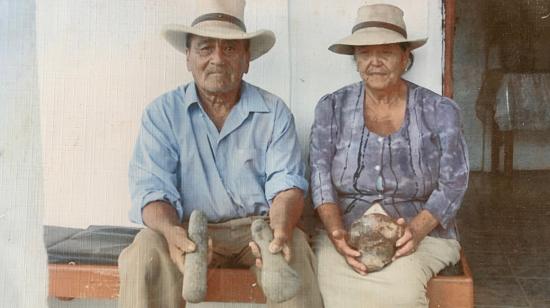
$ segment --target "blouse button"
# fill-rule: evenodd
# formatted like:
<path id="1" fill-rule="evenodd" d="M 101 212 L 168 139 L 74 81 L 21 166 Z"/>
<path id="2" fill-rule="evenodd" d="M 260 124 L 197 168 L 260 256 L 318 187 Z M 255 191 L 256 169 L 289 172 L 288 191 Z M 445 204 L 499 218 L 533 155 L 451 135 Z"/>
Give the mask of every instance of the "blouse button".
<path id="1" fill-rule="evenodd" d="M 383 191 L 384 187 L 383 182 L 383 178 L 379 175 L 376 180 L 376 190 L 380 192 Z"/>
<path id="2" fill-rule="evenodd" d="M 383 137 L 378 137 L 378 142 L 382 143 L 384 139 Z"/>
<path id="3" fill-rule="evenodd" d="M 380 167 L 381 166 L 377 165 L 373 168 L 377 171 L 380 171 Z"/>

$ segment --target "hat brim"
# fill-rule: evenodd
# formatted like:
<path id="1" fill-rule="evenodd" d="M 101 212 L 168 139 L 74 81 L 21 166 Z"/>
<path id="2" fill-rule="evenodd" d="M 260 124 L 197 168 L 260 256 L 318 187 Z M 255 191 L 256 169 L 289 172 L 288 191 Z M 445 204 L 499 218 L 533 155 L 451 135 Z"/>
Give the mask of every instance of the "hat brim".
<path id="1" fill-rule="evenodd" d="M 258 58 L 269 51 L 274 45 L 276 41 L 274 33 L 268 30 L 261 30 L 248 33 L 229 28 L 207 28 L 191 27 L 183 25 L 170 24 L 163 27 L 162 31 L 162 35 L 174 48 L 183 53 L 186 53 L 186 39 L 188 34 L 191 34 L 199 36 L 231 40 L 249 40 L 250 42 L 249 48 L 251 60 L 257 59 Z"/>
<path id="2" fill-rule="evenodd" d="M 379 45 L 390 44 L 409 43 L 411 50 L 418 48 L 425 44 L 427 42 L 427 38 L 413 39 L 408 39 L 391 30 L 376 28 L 370 28 L 357 31 L 351 35 L 346 37 L 329 47 L 330 51 L 340 54 L 353 55 L 354 53 L 354 47 L 359 46 Z"/>

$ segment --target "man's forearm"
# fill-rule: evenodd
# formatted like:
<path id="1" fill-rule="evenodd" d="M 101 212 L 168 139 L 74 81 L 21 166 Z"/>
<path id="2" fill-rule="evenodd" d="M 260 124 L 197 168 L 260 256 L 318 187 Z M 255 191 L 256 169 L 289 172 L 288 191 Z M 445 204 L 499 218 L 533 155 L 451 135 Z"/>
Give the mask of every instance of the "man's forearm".
<path id="1" fill-rule="evenodd" d="M 142 211 L 142 217 L 144 222 L 146 226 L 165 235 L 170 227 L 177 226 L 181 226 L 181 224 L 175 208 L 169 204 L 163 201 L 154 201 L 145 206 Z"/>
<path id="2" fill-rule="evenodd" d="M 339 207 L 334 203 L 325 203 L 317 207 L 317 212 L 328 234 L 332 234 L 332 232 L 336 230 L 340 230 L 344 228 L 343 225 L 341 213 Z"/>
<path id="3" fill-rule="evenodd" d="M 269 213 L 270 219 L 270 225 L 272 229 L 281 231 L 290 236 L 293 229 L 299 221 L 304 207 L 304 195 L 302 190 L 294 188 L 278 193 L 274 199 Z"/>

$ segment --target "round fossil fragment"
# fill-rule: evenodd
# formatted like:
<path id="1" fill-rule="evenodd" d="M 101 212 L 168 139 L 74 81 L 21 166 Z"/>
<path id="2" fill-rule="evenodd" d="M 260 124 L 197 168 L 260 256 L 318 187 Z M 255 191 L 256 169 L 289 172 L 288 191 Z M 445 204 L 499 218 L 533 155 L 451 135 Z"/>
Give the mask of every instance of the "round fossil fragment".
<path id="1" fill-rule="evenodd" d="M 373 213 L 362 216 L 351 225 L 350 234 L 350 245 L 362 253 L 359 260 L 366 265 L 369 272 L 377 271 L 381 269 L 391 261 L 396 249 L 396 241 L 404 234 L 404 228 L 396 223 L 391 217 L 377 213 Z"/>

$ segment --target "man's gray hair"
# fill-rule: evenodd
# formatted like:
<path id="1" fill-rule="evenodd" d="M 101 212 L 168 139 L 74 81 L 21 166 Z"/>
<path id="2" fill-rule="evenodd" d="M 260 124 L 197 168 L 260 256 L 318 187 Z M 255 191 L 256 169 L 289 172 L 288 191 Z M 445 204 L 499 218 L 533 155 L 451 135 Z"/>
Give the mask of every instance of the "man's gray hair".
<path id="1" fill-rule="evenodd" d="M 186 35 L 185 47 L 190 50 L 192 38 L 196 35 L 194 35 L 190 33 Z M 246 49 L 249 50 L 250 44 L 250 40 L 246 40 L 247 42 L 247 44 L 245 44 Z"/>

